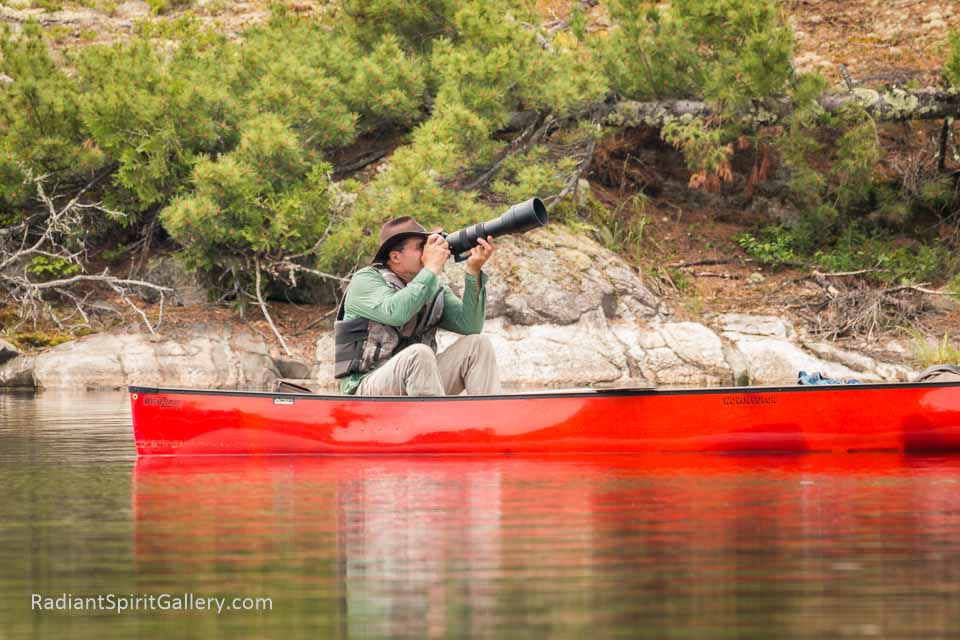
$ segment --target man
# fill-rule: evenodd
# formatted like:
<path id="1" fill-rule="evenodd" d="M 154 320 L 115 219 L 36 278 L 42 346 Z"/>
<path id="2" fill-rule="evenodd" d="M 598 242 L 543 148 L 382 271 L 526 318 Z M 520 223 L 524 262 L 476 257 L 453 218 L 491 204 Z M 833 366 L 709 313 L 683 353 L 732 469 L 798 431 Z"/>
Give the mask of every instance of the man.
<path id="1" fill-rule="evenodd" d="M 388 221 L 381 229 L 380 244 L 371 265 L 356 272 L 350 282 L 335 325 L 336 354 L 335 375 L 340 380 L 342 393 L 369 396 L 395 395 L 418 396 L 456 395 L 464 391 L 469 395 L 492 395 L 502 393 L 494 353 L 490 340 L 481 334 L 484 321 L 486 275 L 480 270 L 494 252 L 492 235 L 472 249 L 465 263 L 466 274 L 462 301 L 438 280 L 450 255 L 448 243 L 436 230 L 428 232 L 411 217 L 405 216 Z M 464 336 L 438 355 L 435 336 L 438 327 Z"/>

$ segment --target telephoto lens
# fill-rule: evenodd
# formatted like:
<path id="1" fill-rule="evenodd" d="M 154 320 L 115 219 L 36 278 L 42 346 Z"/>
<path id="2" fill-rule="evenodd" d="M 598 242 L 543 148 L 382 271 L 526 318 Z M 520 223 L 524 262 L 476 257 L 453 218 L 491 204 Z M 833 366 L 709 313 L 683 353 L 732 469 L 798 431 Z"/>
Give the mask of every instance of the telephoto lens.
<path id="1" fill-rule="evenodd" d="M 445 236 L 456 261 L 465 260 L 470 249 L 478 245 L 478 238 L 497 237 L 510 234 L 522 233 L 546 225 L 548 221 L 547 211 L 542 201 L 538 198 L 532 198 L 524 202 L 514 205 L 500 216 L 489 221 L 478 223 Z"/>

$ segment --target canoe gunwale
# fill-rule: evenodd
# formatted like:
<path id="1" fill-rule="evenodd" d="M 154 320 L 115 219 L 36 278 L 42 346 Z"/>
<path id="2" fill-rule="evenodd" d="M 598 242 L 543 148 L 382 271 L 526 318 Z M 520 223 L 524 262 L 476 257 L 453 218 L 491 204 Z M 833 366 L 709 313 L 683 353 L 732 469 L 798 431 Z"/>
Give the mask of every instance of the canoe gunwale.
<path id="1" fill-rule="evenodd" d="M 128 386 L 128 393 L 176 395 L 213 395 L 243 397 L 263 397 L 268 398 L 287 397 L 299 399 L 374 402 L 450 402 L 508 400 L 545 400 L 553 398 L 588 397 L 594 398 L 613 397 L 632 397 L 678 395 L 746 395 L 796 392 L 890 390 L 920 388 L 960 388 L 960 382 L 900 382 L 896 383 L 874 383 L 827 385 L 793 385 L 730 387 L 668 388 L 639 388 L 564 390 L 480 396 L 367 396 L 238 390 L 204 389 L 169 387 Z"/>

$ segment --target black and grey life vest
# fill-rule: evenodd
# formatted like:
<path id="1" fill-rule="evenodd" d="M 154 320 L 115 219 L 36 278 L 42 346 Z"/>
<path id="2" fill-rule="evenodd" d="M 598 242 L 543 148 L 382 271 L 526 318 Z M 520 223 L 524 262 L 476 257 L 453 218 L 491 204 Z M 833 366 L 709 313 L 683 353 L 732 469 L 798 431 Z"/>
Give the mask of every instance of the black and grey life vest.
<path id="1" fill-rule="evenodd" d="M 443 313 L 444 300 L 442 286 L 433 298 L 423 305 L 420 311 L 401 327 L 390 326 L 362 317 L 344 321 L 345 298 L 341 303 L 334 326 L 335 342 L 335 377 L 339 379 L 357 373 L 367 373 L 375 369 L 405 348 L 413 344 L 426 344 L 436 353 L 436 331 Z M 378 272 L 390 286 L 397 290 L 404 288 L 406 284 L 389 269 L 379 267 Z"/>

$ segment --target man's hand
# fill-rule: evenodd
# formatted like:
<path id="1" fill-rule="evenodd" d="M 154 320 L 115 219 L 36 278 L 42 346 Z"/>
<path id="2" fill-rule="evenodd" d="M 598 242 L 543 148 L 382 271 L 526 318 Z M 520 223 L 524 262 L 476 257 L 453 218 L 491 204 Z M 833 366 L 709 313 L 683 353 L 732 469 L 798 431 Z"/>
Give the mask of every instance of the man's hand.
<path id="1" fill-rule="evenodd" d="M 451 254 L 448 243 L 443 237 L 438 234 L 433 234 L 428 237 L 424 246 L 421 259 L 423 266 L 438 275 L 443 271 L 446 262 Z"/>
<path id="2" fill-rule="evenodd" d="M 478 238 L 478 245 L 471 249 L 465 265 L 466 272 L 478 278 L 482 267 L 487 262 L 494 252 L 493 240 L 493 236 L 488 236 L 486 240 L 482 238 Z"/>

